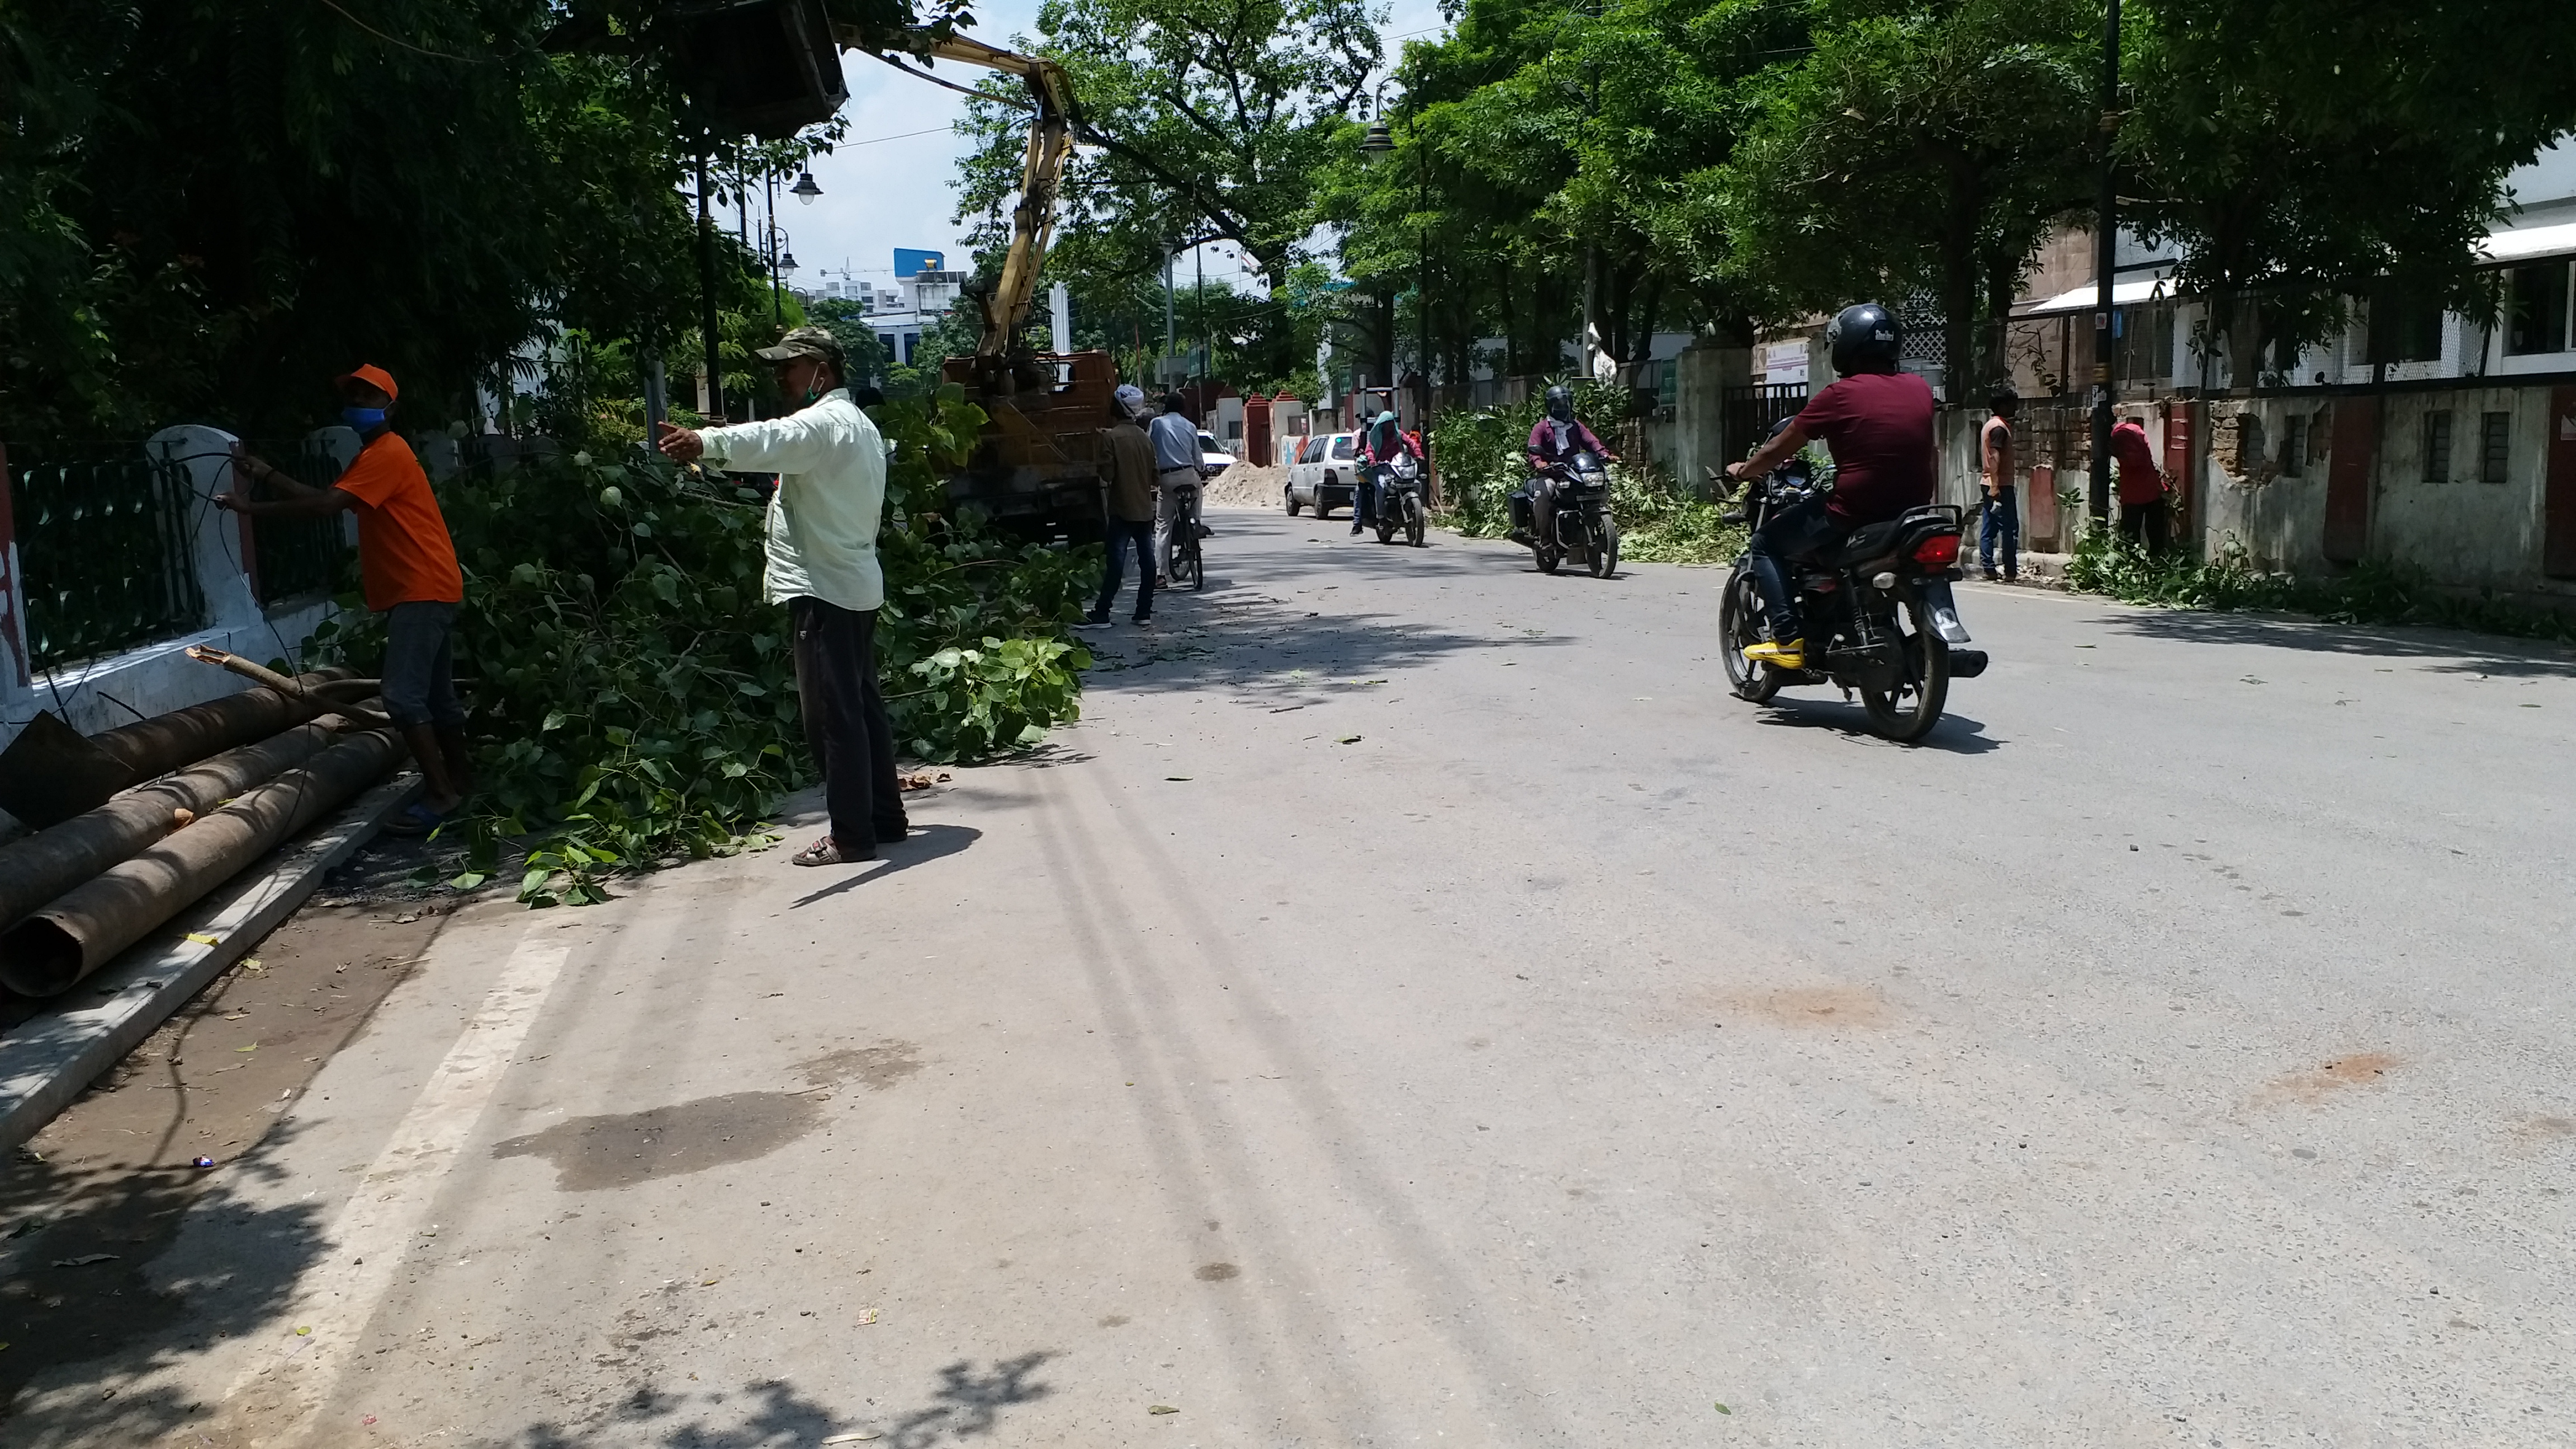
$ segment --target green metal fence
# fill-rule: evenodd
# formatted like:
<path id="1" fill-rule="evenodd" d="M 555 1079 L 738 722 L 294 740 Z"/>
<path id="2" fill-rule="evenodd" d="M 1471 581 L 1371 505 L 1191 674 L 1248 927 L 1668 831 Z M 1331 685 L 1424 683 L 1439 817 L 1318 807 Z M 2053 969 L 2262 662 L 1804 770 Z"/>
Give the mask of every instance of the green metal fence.
<path id="1" fill-rule="evenodd" d="M 264 605 L 303 595 L 334 592 L 341 586 L 348 553 L 343 514 L 319 518 L 258 517 L 253 520 L 258 600 Z M 248 449 L 297 481 L 318 489 L 332 487 L 344 469 L 318 441 L 308 439 L 293 442 L 245 444 Z M 255 496 L 271 496 L 268 489 L 254 489 Z"/>
<path id="2" fill-rule="evenodd" d="M 147 458 L 138 443 L 108 444 L 11 444 L 7 445 L 32 663 L 47 671 L 202 627 L 206 606 L 193 564 L 192 508 L 199 506 L 184 465 Z"/>

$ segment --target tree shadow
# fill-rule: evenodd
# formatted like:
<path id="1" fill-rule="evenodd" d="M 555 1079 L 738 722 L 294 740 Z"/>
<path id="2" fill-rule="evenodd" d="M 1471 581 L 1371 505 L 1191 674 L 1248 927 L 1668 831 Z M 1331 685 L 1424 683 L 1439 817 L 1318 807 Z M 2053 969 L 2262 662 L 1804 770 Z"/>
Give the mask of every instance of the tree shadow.
<path id="1" fill-rule="evenodd" d="M 268 1154 L 295 1135 L 295 1122 L 274 1125 L 251 1152 L 211 1171 L 156 1167 L 62 1167 L 21 1152 L 0 1178 L 0 1338 L 11 1345 L 0 1357 L 0 1439 L 22 1446 L 140 1443 L 203 1417 L 208 1407 L 163 1377 L 223 1341 L 273 1329 L 299 1278 L 322 1255 L 324 1203 L 262 1204 L 255 1188 L 280 1184 L 284 1176 Z M 161 1262 L 192 1223 L 215 1228 L 190 1240 L 195 1257 L 182 1265 Z"/>
<path id="2" fill-rule="evenodd" d="M 2096 621 L 2106 629 L 2136 637 L 2218 645 L 2243 645 L 2372 658 L 2423 661 L 2428 671 L 2518 677 L 2576 677 L 2576 649 L 2540 641 L 2525 641 L 2438 627 L 2341 625 L 2282 615 L 2153 608 L 2104 612 Z"/>
<path id="3" fill-rule="evenodd" d="M 923 1406 L 895 1417 L 861 1421 L 837 1414 L 780 1379 L 757 1382 L 736 1393 L 671 1394 L 640 1388 L 600 1423 L 572 1428 L 548 1423 L 534 1424 L 511 1442 L 523 1449 L 625 1449 L 648 1442 L 674 1449 L 806 1449 L 841 1433 L 875 1433 L 869 1443 L 888 1449 L 927 1449 L 940 1443 L 983 1437 L 994 1432 L 1005 1409 L 1048 1397 L 1053 1388 L 1031 1377 L 1054 1353 L 1040 1349 L 978 1370 L 972 1360 L 960 1360 L 939 1369 L 939 1383 Z"/>
<path id="4" fill-rule="evenodd" d="M 1289 691 L 1329 676 L 1376 675 L 1415 667 L 1445 656 L 1481 650 L 1560 647 L 1572 640 L 1528 637 L 1521 633 L 1472 634 L 1431 626 L 1399 613 L 1366 610 L 1328 614 L 1297 596 L 1307 589 L 1365 605 L 1374 585 L 1479 578 L 1528 569 L 1499 551 L 1459 548 L 1427 549 L 1359 543 L 1341 546 L 1339 537 L 1323 537 L 1307 548 L 1285 547 L 1211 557 L 1210 589 L 1203 593 L 1183 592 L 1166 605 L 1158 595 L 1154 630 L 1113 629 L 1086 640 L 1100 662 L 1095 688 L 1176 692 L 1231 686 L 1246 691 Z M 1244 524 L 1228 532 L 1293 537 L 1303 522 L 1248 514 Z"/>

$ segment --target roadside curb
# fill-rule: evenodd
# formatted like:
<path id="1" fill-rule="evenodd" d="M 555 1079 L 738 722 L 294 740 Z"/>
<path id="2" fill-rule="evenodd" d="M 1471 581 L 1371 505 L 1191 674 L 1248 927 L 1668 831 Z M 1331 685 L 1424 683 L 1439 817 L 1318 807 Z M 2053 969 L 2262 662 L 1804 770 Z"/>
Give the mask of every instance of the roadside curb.
<path id="1" fill-rule="evenodd" d="M 105 1070 L 134 1048 L 202 987 L 235 963 L 309 897 L 327 871 L 344 861 L 422 788 L 418 774 L 405 772 L 359 796 L 354 804 L 307 835 L 280 847 L 264 864 L 235 877 L 72 989 L 71 996 L 97 999 L 96 1005 L 69 1007 L 30 1022 L 23 1033 L 0 1038 L 0 1148 L 12 1148 L 32 1137 Z M 213 937 L 211 946 L 191 936 Z"/>

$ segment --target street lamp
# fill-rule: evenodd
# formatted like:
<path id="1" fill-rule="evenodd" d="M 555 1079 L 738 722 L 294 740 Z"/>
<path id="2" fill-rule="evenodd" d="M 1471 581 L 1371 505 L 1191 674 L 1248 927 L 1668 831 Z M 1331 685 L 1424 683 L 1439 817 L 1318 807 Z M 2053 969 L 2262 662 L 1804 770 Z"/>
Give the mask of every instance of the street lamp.
<path id="1" fill-rule="evenodd" d="M 798 264 L 794 258 L 791 250 L 781 253 L 777 263 L 777 269 L 782 276 L 793 276 L 798 269 Z"/>
<path id="2" fill-rule="evenodd" d="M 1373 157 L 1394 151 L 1390 128 L 1382 119 L 1370 124 L 1359 148 L 1364 156 Z"/>
<path id="3" fill-rule="evenodd" d="M 822 195 L 822 191 L 808 169 L 800 172 L 798 179 L 790 189 L 790 193 L 798 198 L 800 203 L 810 205 Z"/>

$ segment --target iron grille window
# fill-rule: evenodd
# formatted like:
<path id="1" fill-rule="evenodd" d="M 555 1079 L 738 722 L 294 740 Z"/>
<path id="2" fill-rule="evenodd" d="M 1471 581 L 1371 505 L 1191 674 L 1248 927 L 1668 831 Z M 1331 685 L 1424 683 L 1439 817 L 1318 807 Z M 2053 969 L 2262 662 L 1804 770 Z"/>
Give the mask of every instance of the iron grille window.
<path id="1" fill-rule="evenodd" d="M 331 592 L 339 588 L 348 551 L 343 515 L 337 513 L 319 518 L 260 517 L 253 519 L 255 575 L 259 600 L 264 605 L 303 595 Z M 294 442 L 246 445 L 251 452 L 269 460 L 295 481 L 320 490 L 330 488 L 344 471 L 334 457 L 314 439 Z M 258 496 L 277 496 L 263 490 Z"/>
<path id="2" fill-rule="evenodd" d="M 2280 474 L 2289 477 L 2303 476 L 2307 453 L 2309 420 L 2305 415 L 2294 413 L 2284 418 L 2280 457 Z"/>
<path id="3" fill-rule="evenodd" d="M 2447 409 L 2426 412 L 2424 419 L 2422 459 L 2424 482 L 2447 482 L 2451 472 L 2452 415 Z"/>
<path id="4" fill-rule="evenodd" d="M 2570 273 L 2572 264 L 2564 259 L 2513 268 L 2504 351 L 2510 356 L 2561 352 L 2569 349 Z"/>
<path id="5" fill-rule="evenodd" d="M 184 465 L 147 458 L 139 445 L 12 445 L 8 451 L 33 666 L 48 671 L 203 627 L 205 608 L 193 561 L 193 505 L 198 503 Z"/>
<path id="6" fill-rule="evenodd" d="M 2488 412 L 2481 415 L 2480 482 L 2500 485 L 2508 480 L 2511 414 L 2504 412 Z"/>

